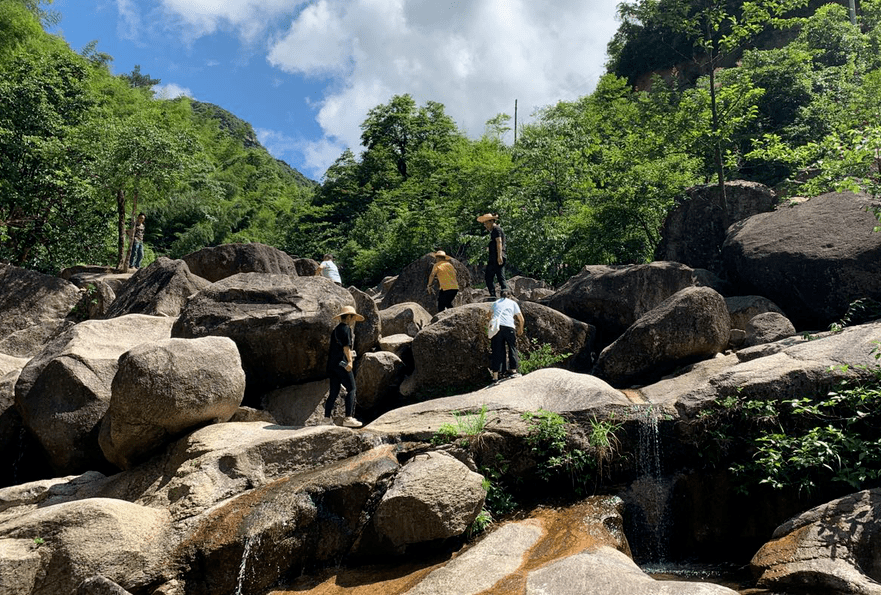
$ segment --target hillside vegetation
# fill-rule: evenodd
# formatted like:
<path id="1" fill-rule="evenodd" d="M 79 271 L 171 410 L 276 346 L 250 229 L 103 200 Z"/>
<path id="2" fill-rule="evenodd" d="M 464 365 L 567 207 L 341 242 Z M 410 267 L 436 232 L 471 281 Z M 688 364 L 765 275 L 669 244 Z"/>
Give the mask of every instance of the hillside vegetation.
<path id="1" fill-rule="evenodd" d="M 845 186 L 877 192 L 881 118 L 881 0 L 860 1 L 853 26 L 846 6 L 794 0 L 640 0 L 620 5 L 621 26 L 609 49 L 609 70 L 590 95 L 542 108 L 511 144 L 511 119 L 502 113 L 490 120 L 481 139 L 468 139 L 438 102 L 419 105 L 406 93 L 372 109 L 362 124 L 362 147 L 342 154 L 317 184 L 270 155 L 259 144 L 251 126 L 221 108 L 185 99 L 163 100 L 150 91 L 157 81 L 139 71 L 115 77 L 108 68 L 113 59 L 92 45 L 77 53 L 41 27 L 50 18 L 38 0 L 0 0 L 0 217 L 0 261 L 49 272 L 77 263 L 121 265 L 125 227 L 133 213 L 144 210 L 149 216 L 146 243 L 154 255 L 181 256 L 202 247 L 229 242 L 262 241 L 295 255 L 315 258 L 327 251 L 335 252 L 347 284 L 370 285 L 432 249 L 442 249 L 464 261 L 479 263 L 485 256 L 485 235 L 474 216 L 487 211 L 499 212 L 510 242 L 509 259 L 512 270 L 556 283 L 588 264 L 644 262 L 652 258 L 665 214 L 691 185 L 741 178 L 773 185 L 785 196 L 810 195 Z M 667 75 L 650 79 L 652 70 Z"/>

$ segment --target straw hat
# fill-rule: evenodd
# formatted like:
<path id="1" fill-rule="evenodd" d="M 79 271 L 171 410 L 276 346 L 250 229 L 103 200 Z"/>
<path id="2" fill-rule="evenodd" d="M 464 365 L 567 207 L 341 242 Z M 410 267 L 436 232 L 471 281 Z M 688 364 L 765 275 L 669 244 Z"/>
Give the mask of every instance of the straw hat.
<path id="1" fill-rule="evenodd" d="M 486 213 L 477 217 L 477 221 L 481 223 L 492 220 L 498 220 L 498 215 L 494 215 L 490 213 Z"/>
<path id="2" fill-rule="evenodd" d="M 436 258 L 442 258 L 445 260 L 450 260 L 451 258 L 450 256 L 446 254 L 443 250 L 439 250 L 435 252 L 434 251 L 433 256 Z"/>
<path id="3" fill-rule="evenodd" d="M 353 315 L 356 317 L 356 321 L 360 322 L 366 320 L 363 316 L 357 313 L 353 306 L 344 306 L 340 312 L 332 318 L 340 318 L 346 315 Z"/>

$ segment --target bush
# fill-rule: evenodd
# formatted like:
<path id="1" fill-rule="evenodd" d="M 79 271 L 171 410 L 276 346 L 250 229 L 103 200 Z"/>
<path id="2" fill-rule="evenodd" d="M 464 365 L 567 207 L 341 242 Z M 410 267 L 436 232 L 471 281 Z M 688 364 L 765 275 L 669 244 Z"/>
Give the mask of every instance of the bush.
<path id="1" fill-rule="evenodd" d="M 551 367 L 560 362 L 565 360 L 570 357 L 573 353 L 555 353 L 551 345 L 547 343 L 539 345 L 537 339 L 533 338 L 530 342 L 531 348 L 525 351 L 519 365 L 519 370 L 521 374 L 526 374 L 539 369 Z"/>

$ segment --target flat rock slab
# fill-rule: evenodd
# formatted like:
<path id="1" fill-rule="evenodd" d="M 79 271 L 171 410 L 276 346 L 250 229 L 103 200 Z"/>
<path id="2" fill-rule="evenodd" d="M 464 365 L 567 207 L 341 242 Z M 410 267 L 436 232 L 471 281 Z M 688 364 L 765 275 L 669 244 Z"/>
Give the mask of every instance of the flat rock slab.
<path id="1" fill-rule="evenodd" d="M 372 431 L 417 440 L 428 440 L 444 424 L 454 421 L 452 412 L 477 411 L 487 406 L 488 430 L 508 432 L 517 435 L 526 434 L 527 428 L 520 415 L 528 411 L 535 412 L 541 409 L 557 413 L 588 417 L 631 406 L 632 402 L 622 393 L 596 377 L 548 367 L 521 377 L 504 380 L 477 391 L 462 395 L 431 400 L 393 410 L 376 419 L 367 426 Z"/>

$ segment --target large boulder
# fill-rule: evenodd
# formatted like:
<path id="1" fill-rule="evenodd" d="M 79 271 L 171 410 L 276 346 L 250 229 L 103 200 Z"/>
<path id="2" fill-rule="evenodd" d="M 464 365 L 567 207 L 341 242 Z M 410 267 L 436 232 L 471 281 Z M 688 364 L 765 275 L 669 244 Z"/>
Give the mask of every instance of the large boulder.
<path id="1" fill-rule="evenodd" d="M 860 298 L 881 299 L 881 277 L 878 273 L 878 263 L 881 259 L 881 234 L 872 231 L 878 222 L 867 208 L 880 204 L 867 195 L 844 192 L 825 194 L 793 206 L 754 216 L 733 226 L 723 248 L 723 258 L 727 277 L 739 286 L 739 293 L 754 293 L 770 299 L 782 309 L 798 330 L 824 328 L 844 315 L 850 303 Z"/>
<path id="2" fill-rule="evenodd" d="M 112 380 L 118 370 L 118 356 L 139 345 L 169 338 L 174 319 L 170 318 L 133 314 L 107 320 L 90 320 L 77 325 L 51 343 L 24 367 L 15 386 L 16 406 L 26 426 L 38 440 L 48 455 L 54 471 L 66 474 L 105 467 L 104 458 L 97 441 L 100 423 L 109 406 Z"/>
<path id="3" fill-rule="evenodd" d="M 664 374 L 681 365 L 710 357 L 724 350 L 728 343 L 730 332 L 730 320 L 724 298 L 715 291 L 706 287 L 691 287 L 679 291 L 639 319 L 620 337 L 601 352 L 593 373 L 614 385 L 619 386 L 634 382 L 657 379 Z"/>
<path id="4" fill-rule="evenodd" d="M 881 595 L 881 563 L 878 559 L 877 545 L 881 535 L 881 491 L 877 488 L 855 493 L 814 508 L 789 520 L 774 531 L 772 539 L 759 550 L 751 561 L 751 567 L 757 578 L 758 586 L 776 591 L 795 589 L 819 593 L 851 593 L 865 595 Z"/>
<path id="5" fill-rule="evenodd" d="M 609 266 L 605 265 L 590 265 L 571 278 L 550 297 L 544 299 L 540 302 L 571 317 L 595 326 L 597 330 L 597 347 L 601 349 L 611 343 L 638 319 L 677 292 L 684 288 L 702 284 L 694 270 L 685 265 L 673 262 L 654 262 L 649 264 Z"/>
<path id="6" fill-rule="evenodd" d="M 672 261 L 682 263 L 693 268 L 706 269 L 719 273 L 722 269 L 721 249 L 729 227 L 733 224 L 748 217 L 773 210 L 777 200 L 775 192 L 762 184 L 740 180 L 725 183 L 725 201 L 723 203 L 718 185 L 707 185 L 692 187 L 686 191 L 688 197 L 678 200 L 674 208 L 665 219 L 661 232 L 661 240 L 656 248 L 655 259 L 661 261 Z"/>
<path id="7" fill-rule="evenodd" d="M 160 257 L 148 266 L 137 271 L 124 286 L 106 312 L 105 317 L 111 318 L 129 314 L 141 314 L 176 317 L 179 315 L 188 298 L 209 285 L 208 281 L 191 273 L 184 260 L 172 260 L 164 257 Z"/>
<path id="8" fill-rule="evenodd" d="M 416 302 L 431 314 L 437 313 L 437 287 L 435 283 L 435 293 L 428 293 L 426 289 L 427 281 L 436 259 L 429 253 L 405 267 L 383 297 L 380 309 L 386 309 L 396 304 L 407 302 Z M 455 268 L 459 290 L 453 302 L 453 307 L 471 303 L 470 289 L 471 283 L 471 276 L 466 266 L 454 258 L 448 260 Z"/>
<path id="9" fill-rule="evenodd" d="M 149 454 L 187 431 L 204 424 L 228 421 L 236 412 L 244 396 L 245 380 L 240 357 L 234 342 L 227 337 L 207 337 L 198 339 L 168 339 L 138 346 L 120 356 L 118 370 L 113 380 L 110 403 L 101 425 L 99 442 L 106 459 L 123 469 L 129 468 Z"/>
<path id="10" fill-rule="evenodd" d="M 278 480 L 259 485 L 215 507 L 211 512 L 193 520 L 191 528 L 173 555 L 184 570 L 182 577 L 186 581 L 188 595 L 214 595 L 220 593 L 266 593 L 283 577 L 319 565 L 334 565 L 358 548 L 378 498 L 399 469 L 393 445 L 377 447 L 338 464 L 291 474 Z M 381 554 L 372 547 L 366 554 Z"/>
<path id="11" fill-rule="evenodd" d="M 536 301 L 540 298 L 553 294 L 553 292 L 544 281 L 522 276 L 515 276 L 507 280 L 507 285 L 513 296 L 521 300 Z"/>
<path id="12" fill-rule="evenodd" d="M 0 353 L 21 357 L 32 357 L 42 349 L 43 345 L 62 331 L 66 329 L 65 320 L 81 297 L 80 290 L 71 283 L 59 278 L 0 263 Z"/>
<path id="13" fill-rule="evenodd" d="M 357 391 L 357 407 L 369 410 L 381 406 L 384 401 L 395 394 L 404 376 L 405 365 L 401 358 L 393 353 L 386 351 L 379 351 L 372 353 L 367 353 L 360 357 L 355 372 Z"/>
<path id="14" fill-rule="evenodd" d="M 636 390 L 640 399 L 656 408 L 686 419 L 692 418 L 709 406 L 710 402 L 737 394 L 748 395 L 752 398 L 780 400 L 823 396 L 846 376 L 856 381 L 874 379 L 873 369 L 877 363 L 873 351 L 881 331 L 881 321 L 843 329 L 840 333 L 826 333 L 821 336 L 795 336 L 773 343 L 743 349 L 733 354 L 698 363 L 674 377 L 664 379 Z"/>
<path id="15" fill-rule="evenodd" d="M 287 426 L 297 426 L 318 425 L 324 421 L 324 406 L 329 393 L 329 381 L 325 379 L 276 389 L 265 394 L 260 401 L 263 409 L 270 413 L 279 424 Z M 344 397 L 346 393 L 345 388 L 341 388 L 340 396 L 335 405 L 334 416 L 344 417 Z"/>
<path id="16" fill-rule="evenodd" d="M 488 382 L 491 350 L 486 328 L 492 312 L 492 303 L 468 304 L 442 313 L 437 321 L 422 329 L 413 340 L 411 347 L 415 371 L 401 384 L 401 392 L 409 397 L 420 392 L 441 393 L 452 390 L 466 390 Z M 521 355 L 533 349 L 536 344 L 548 344 L 555 353 L 567 352 L 574 354 L 564 365 L 570 369 L 586 371 L 590 366 L 594 330 L 590 325 L 580 322 L 539 304 L 524 302 L 521 307 L 525 322 L 525 333 L 516 339 Z"/>
<path id="17" fill-rule="evenodd" d="M 130 591 L 144 592 L 161 578 L 169 563 L 168 550 L 174 539 L 168 511 L 152 509 L 115 499 L 87 499 L 38 509 L 0 523 L 0 575 L 18 557 L 20 569 L 13 583 L 2 583 L 4 593 L 73 593 L 83 581 L 96 575 L 102 575 Z M 17 585 L 17 591 L 7 591 L 5 585 Z M 15 547 L 19 544 L 30 544 L 27 548 Z M 28 555 L 28 550 L 37 555 Z"/>
<path id="18" fill-rule="evenodd" d="M 60 277 L 69 281 L 81 289 L 86 288 L 91 284 L 100 282 L 107 284 L 114 294 L 120 292 L 123 287 L 134 274 L 133 272 L 120 273 L 115 267 L 98 266 L 90 265 L 79 265 L 63 269 L 60 274 Z"/>
<path id="19" fill-rule="evenodd" d="M 421 329 L 431 322 L 432 316 L 426 309 L 416 302 L 403 302 L 383 309 L 379 311 L 382 327 L 382 333 L 385 337 L 400 334 L 404 334 L 415 337 Z"/>
<path id="20" fill-rule="evenodd" d="M 523 437 L 529 430 L 521 414 L 527 412 L 536 412 L 541 409 L 581 420 L 600 419 L 617 412 L 620 417 L 624 417 L 633 404 L 625 395 L 597 377 L 554 368 L 538 370 L 518 378 L 511 378 L 471 392 L 450 397 L 439 398 L 394 409 L 377 418 L 366 427 L 373 432 L 389 435 L 392 439 L 429 441 L 443 424 L 455 423 L 454 412 L 475 412 L 487 406 L 488 431 Z"/>
<path id="21" fill-rule="evenodd" d="M 349 287 L 348 290 L 355 302 L 355 310 L 364 317 L 363 321 L 357 322 L 354 329 L 355 341 L 355 349 L 357 354 L 365 354 L 375 349 L 378 345 L 379 339 L 382 334 L 382 324 L 379 311 L 373 299 L 364 292 L 354 287 Z"/>
<path id="22" fill-rule="evenodd" d="M 296 261 L 286 253 L 274 247 L 259 243 L 234 243 L 212 247 L 208 247 L 182 257 L 192 273 L 213 282 L 241 273 L 268 273 L 298 276 Z"/>
<path id="23" fill-rule="evenodd" d="M 745 330 L 745 338 L 744 345 L 749 347 L 765 343 L 771 343 L 791 336 L 796 333 L 795 329 L 791 322 L 782 314 L 775 312 L 766 312 L 755 316 L 747 322 Z"/>
<path id="24" fill-rule="evenodd" d="M 600 546 L 553 562 L 528 574 L 526 593 L 552 593 L 556 595 L 737 595 L 737 591 L 720 585 L 698 582 L 672 581 L 660 581 L 648 576 L 628 555 L 608 546 Z"/>
<path id="25" fill-rule="evenodd" d="M 731 328 L 745 330 L 747 324 L 754 316 L 768 312 L 775 312 L 779 314 L 783 314 L 782 310 L 770 300 L 761 296 L 732 296 L 725 299 L 731 321 Z"/>
<path id="26" fill-rule="evenodd" d="M 241 273 L 214 283 L 192 298 L 173 327 L 172 336 L 178 338 L 192 338 L 208 336 L 223 336 L 231 338 L 238 346 L 247 380 L 246 390 L 251 401 L 269 390 L 319 379 L 325 377 L 330 333 L 339 321 L 333 318 L 345 306 L 356 306 L 349 291 L 322 277 L 294 277 L 282 274 Z"/>
<path id="27" fill-rule="evenodd" d="M 430 452 L 411 459 L 398 474 L 390 488 L 383 496 L 373 517 L 374 526 L 379 534 L 390 541 L 395 547 L 456 536 L 465 532 L 482 509 L 486 493 L 482 486 L 483 476 L 472 471 L 461 462 L 448 454 L 440 452 Z"/>

